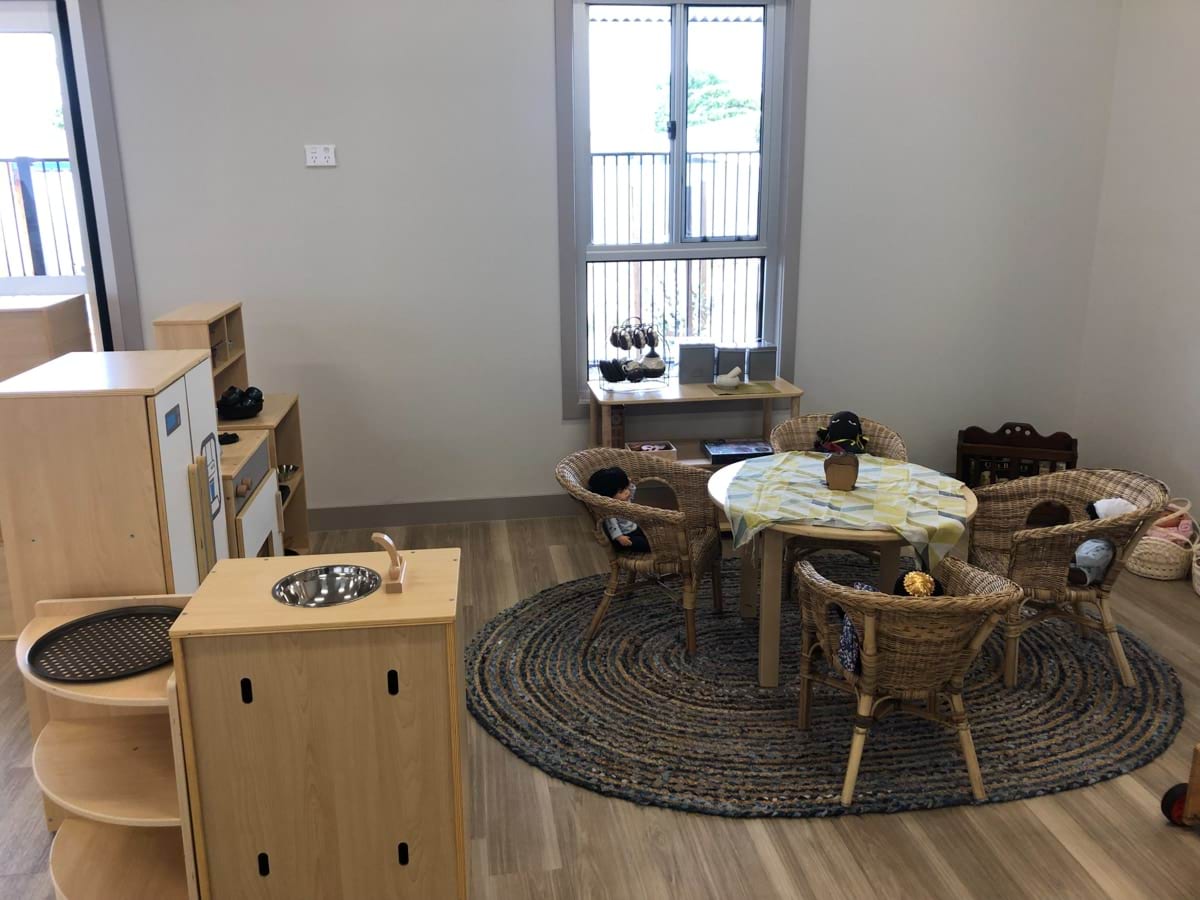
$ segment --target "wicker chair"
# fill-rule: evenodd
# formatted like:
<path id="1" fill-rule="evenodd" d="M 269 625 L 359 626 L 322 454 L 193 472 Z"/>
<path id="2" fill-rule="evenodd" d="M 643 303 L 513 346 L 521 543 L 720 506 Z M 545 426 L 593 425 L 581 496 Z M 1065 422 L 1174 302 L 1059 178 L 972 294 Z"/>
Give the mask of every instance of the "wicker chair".
<path id="1" fill-rule="evenodd" d="M 984 801 L 986 795 L 962 698 L 964 676 L 982 646 L 1003 615 L 1020 601 L 1021 591 L 1017 584 L 949 557 L 940 564 L 936 574 L 945 587 L 946 596 L 922 598 L 891 595 L 842 587 L 822 577 L 807 558 L 796 565 L 796 581 L 803 619 L 799 726 L 809 728 L 813 681 L 818 681 L 857 695 L 857 711 L 841 800 L 844 807 L 851 804 L 868 730 L 875 719 L 896 710 L 921 716 L 957 730 L 974 797 Z M 840 664 L 838 652 L 842 623 L 831 608 L 836 604 L 852 622 L 860 638 L 861 674 L 851 673 Z M 835 674 L 827 675 L 814 671 L 814 654 L 820 649 Z M 949 716 L 940 711 L 941 696 L 948 698 Z"/>
<path id="2" fill-rule="evenodd" d="M 775 452 L 813 450 L 818 429 L 828 426 L 830 414 L 810 414 L 788 420 L 775 427 L 771 433 L 771 443 Z M 894 431 L 881 423 L 865 418 L 861 418 L 863 433 L 867 440 L 867 452 L 875 456 L 908 462 L 906 447 L 901 437 Z"/>
<path id="3" fill-rule="evenodd" d="M 555 476 L 564 489 L 587 509 L 593 521 L 595 538 L 608 555 L 611 574 L 604 595 L 584 636 L 585 651 L 596 634 L 613 599 L 630 594 L 640 574 L 656 581 L 666 575 L 680 575 L 683 583 L 682 598 L 685 619 L 687 651 L 690 655 L 696 651 L 695 603 L 700 582 L 706 572 L 712 576 L 713 610 L 722 611 L 720 571 L 721 547 L 717 511 L 707 492 L 708 472 L 635 451 L 599 448 L 576 452 L 558 463 Z M 604 497 L 587 490 L 588 479 L 597 469 L 619 465 L 640 488 L 655 483 L 667 486 L 675 496 L 677 509 L 663 509 Z M 602 528 L 603 519 L 617 515 L 637 523 L 647 535 L 651 553 L 618 553 Z"/>
<path id="4" fill-rule="evenodd" d="M 1125 555 L 1166 507 L 1170 496 L 1162 482 L 1138 473 L 1116 470 L 1073 469 L 974 489 L 980 505 L 972 527 L 970 562 L 991 572 L 1007 576 L 1023 587 L 1024 599 L 1005 619 L 1004 683 L 1010 687 L 1016 684 L 1020 634 L 1047 617 L 1063 617 L 1075 622 L 1083 635 L 1087 629 L 1105 632 L 1123 684 L 1131 688 L 1135 681 L 1122 647 L 1108 601 L 1113 584 L 1123 569 Z M 1087 587 L 1069 584 L 1068 573 L 1076 548 L 1087 539 L 1106 539 L 1114 548 L 1114 559 L 1102 582 Z M 1067 525 L 1027 528 L 1030 512 L 1048 502 L 1065 506 L 1071 520 Z M 1095 521 L 1087 518 L 1086 504 L 1101 499 L 1118 497 L 1132 502 L 1136 511 Z M 1098 607 L 1099 622 L 1083 613 L 1083 603 Z M 1026 606 L 1036 611 L 1031 617 L 1021 615 Z"/>

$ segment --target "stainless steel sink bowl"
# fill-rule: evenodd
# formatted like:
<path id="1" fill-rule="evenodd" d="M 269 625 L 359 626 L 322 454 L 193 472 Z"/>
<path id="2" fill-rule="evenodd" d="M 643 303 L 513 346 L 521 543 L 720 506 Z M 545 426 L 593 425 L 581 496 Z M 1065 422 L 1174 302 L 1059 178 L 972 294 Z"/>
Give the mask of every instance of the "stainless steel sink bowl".
<path id="1" fill-rule="evenodd" d="M 287 605 L 309 608 L 317 608 L 349 603 L 369 595 L 381 587 L 381 575 L 373 570 L 360 566 L 334 564 L 306 569 L 287 576 L 277 582 L 273 587 L 272 594 L 275 599 Z"/>

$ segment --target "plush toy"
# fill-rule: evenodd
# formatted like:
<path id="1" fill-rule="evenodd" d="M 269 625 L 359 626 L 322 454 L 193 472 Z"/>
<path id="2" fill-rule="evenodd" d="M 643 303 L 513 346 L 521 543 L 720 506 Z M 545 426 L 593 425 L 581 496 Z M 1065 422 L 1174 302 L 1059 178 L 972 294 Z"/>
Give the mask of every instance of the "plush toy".
<path id="1" fill-rule="evenodd" d="M 1080 586 L 1092 585 L 1101 581 L 1108 570 L 1115 553 L 1113 545 L 1105 539 L 1090 539 L 1085 541 L 1076 549 L 1073 562 L 1068 572 L 1068 583 Z M 1090 517 L 1094 519 L 1106 518 L 1134 511 L 1138 507 L 1123 498 L 1108 498 L 1089 503 L 1086 508 Z"/>
<path id="2" fill-rule="evenodd" d="M 861 419 L 852 411 L 841 411 L 832 415 L 828 427 L 818 430 L 814 446 L 815 450 L 832 453 L 863 453 L 866 449 L 867 440 L 862 432 Z"/>
<path id="3" fill-rule="evenodd" d="M 898 577 L 894 586 L 893 593 L 898 596 L 926 597 L 935 596 L 944 596 L 944 586 L 930 574 L 920 571 L 911 571 Z"/>

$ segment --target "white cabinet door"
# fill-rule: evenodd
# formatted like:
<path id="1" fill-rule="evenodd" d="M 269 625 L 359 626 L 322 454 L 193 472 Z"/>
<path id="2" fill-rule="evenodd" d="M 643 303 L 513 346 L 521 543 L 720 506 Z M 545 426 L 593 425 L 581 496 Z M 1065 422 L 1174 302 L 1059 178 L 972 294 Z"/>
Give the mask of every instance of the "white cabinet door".
<path id="1" fill-rule="evenodd" d="M 179 379 L 150 400 L 157 433 L 159 477 L 162 486 L 172 577 L 168 586 L 168 593 L 191 594 L 199 585 L 188 467 L 194 460 L 187 394 L 184 379 Z"/>
<path id="2" fill-rule="evenodd" d="M 276 471 L 270 471 L 237 516 L 236 525 L 240 555 L 244 557 L 255 557 L 267 539 L 271 538 L 271 555 L 279 556 L 284 555 L 277 509 L 278 484 Z"/>

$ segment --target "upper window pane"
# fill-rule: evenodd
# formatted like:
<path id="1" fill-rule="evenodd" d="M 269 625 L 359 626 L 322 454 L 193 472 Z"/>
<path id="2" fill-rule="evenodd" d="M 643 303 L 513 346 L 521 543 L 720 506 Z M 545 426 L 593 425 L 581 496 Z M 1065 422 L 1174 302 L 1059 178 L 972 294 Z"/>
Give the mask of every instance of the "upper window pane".
<path id="1" fill-rule="evenodd" d="M 764 38 L 764 7 L 736 7 L 692 6 L 688 8 L 687 37 L 687 94 L 686 237 L 690 239 L 756 239 L 759 231 Z"/>
<path id="2" fill-rule="evenodd" d="M 592 181 L 592 241 L 593 245 L 663 244 L 669 240 L 670 166 L 668 127 L 670 104 L 671 60 L 671 7 L 664 6 L 593 5 L 588 7 L 590 146 Z"/>

